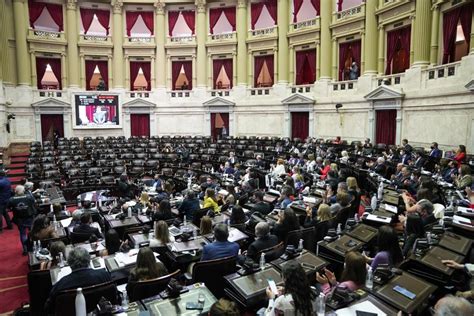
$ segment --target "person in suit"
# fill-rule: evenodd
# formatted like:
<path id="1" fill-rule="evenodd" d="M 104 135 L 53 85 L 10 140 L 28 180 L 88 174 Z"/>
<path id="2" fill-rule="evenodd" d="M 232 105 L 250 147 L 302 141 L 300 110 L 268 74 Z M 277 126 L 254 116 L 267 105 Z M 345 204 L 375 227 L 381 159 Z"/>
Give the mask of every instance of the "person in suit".
<path id="1" fill-rule="evenodd" d="M 269 204 L 263 201 L 264 193 L 261 191 L 255 191 L 254 194 L 255 203 L 252 209 L 252 212 L 258 212 L 263 215 L 268 215 L 272 210 L 272 206 Z"/>
<path id="2" fill-rule="evenodd" d="M 270 228 L 268 222 L 259 222 L 255 227 L 255 234 L 256 238 L 255 241 L 250 244 L 247 251 L 247 257 L 251 258 L 255 263 L 260 259 L 256 256 L 260 251 L 276 246 L 278 243 L 278 237 L 274 235 L 270 234 Z"/>
<path id="3" fill-rule="evenodd" d="M 234 242 L 230 242 L 227 240 L 229 235 L 228 228 L 226 224 L 219 223 L 215 226 L 213 231 L 215 240 L 213 243 L 205 245 L 202 250 L 201 261 L 213 260 L 232 256 L 237 256 L 239 249 L 239 245 Z"/>
<path id="4" fill-rule="evenodd" d="M 81 219 L 80 217 L 81 224 L 73 229 L 73 232 L 83 234 L 95 235 L 98 238 L 102 238 L 102 235 L 100 231 L 96 228 L 91 226 L 90 223 L 92 222 L 91 218 L 91 214 L 89 212 L 85 212 L 81 214 Z"/>
<path id="5" fill-rule="evenodd" d="M 122 174 L 119 179 L 118 182 L 118 190 L 120 194 L 120 197 L 124 197 L 128 198 L 133 199 L 134 197 L 132 190 L 132 186 L 126 174 Z"/>
<path id="6" fill-rule="evenodd" d="M 181 205 L 179 206 L 178 210 L 181 215 L 186 215 L 187 220 L 192 220 L 194 211 L 195 211 L 200 209 L 200 205 L 199 200 L 196 196 L 195 192 L 193 190 L 189 190 L 186 195 L 186 197 L 183 201 Z"/>
<path id="7" fill-rule="evenodd" d="M 1 169 L 0 170 L 0 233 L 3 232 L 3 224 L 2 217 L 4 218 L 7 226 L 6 229 L 12 229 L 13 227 L 10 217 L 7 211 L 7 204 L 11 196 L 11 184 L 9 180 L 6 176 L 6 174 L 5 170 Z"/>
<path id="8" fill-rule="evenodd" d="M 257 155 L 256 157 L 256 161 L 255 166 L 258 168 L 265 169 L 265 165 L 266 165 L 264 160 L 263 160 L 261 155 Z"/>
<path id="9" fill-rule="evenodd" d="M 233 175 L 235 171 L 234 169 L 229 162 L 225 162 L 224 166 L 221 167 L 221 170 L 223 174 L 232 175 Z"/>
<path id="10" fill-rule="evenodd" d="M 20 240 L 22 244 L 23 250 L 23 255 L 27 255 L 27 230 L 30 230 L 32 225 L 34 216 L 36 215 L 36 211 L 34 207 L 34 201 L 31 197 L 26 195 L 24 186 L 18 185 L 15 189 L 15 195 L 8 200 L 7 207 L 9 209 L 13 212 L 13 221 L 18 227 L 20 235 Z"/>
<path id="11" fill-rule="evenodd" d="M 230 152 L 229 154 L 229 158 L 228 161 L 232 166 L 236 164 L 237 162 L 238 164 L 238 158 L 236 157 L 234 152 Z"/>
<path id="12" fill-rule="evenodd" d="M 387 167 L 385 164 L 385 159 L 382 157 L 378 157 L 376 163 L 370 168 L 375 172 L 383 177 L 385 177 L 387 169 Z"/>
<path id="13" fill-rule="evenodd" d="M 407 151 L 404 149 L 403 148 L 400 152 L 400 162 L 405 165 L 409 165 L 412 158 L 411 151 Z"/>
<path id="14" fill-rule="evenodd" d="M 425 165 L 426 159 L 423 157 L 421 152 L 416 152 L 414 156 L 414 160 L 413 167 L 417 169 L 420 169 Z"/>
<path id="15" fill-rule="evenodd" d="M 410 153 L 412 152 L 413 148 L 410 144 L 409 144 L 407 139 L 403 139 L 402 142 L 402 148 L 405 152 Z"/>
<path id="16" fill-rule="evenodd" d="M 429 154 L 429 157 L 436 158 L 441 158 L 442 154 L 441 150 L 439 149 L 438 148 L 438 144 L 437 142 L 433 142 L 430 148 L 431 148 L 431 150 Z"/>
<path id="17" fill-rule="evenodd" d="M 417 211 L 418 213 L 421 217 L 423 225 L 425 228 L 434 224 L 438 221 L 437 220 L 433 214 L 434 208 L 433 204 L 428 200 L 427 199 L 423 199 L 417 202 Z"/>
<path id="18" fill-rule="evenodd" d="M 55 301 L 58 294 L 63 291 L 71 289 L 82 288 L 99 284 L 111 281 L 110 273 L 103 269 L 94 269 L 90 268 L 90 255 L 86 249 L 79 247 L 75 247 L 70 252 L 67 259 L 68 264 L 72 270 L 71 274 L 63 277 L 52 287 L 49 297 L 46 303 L 47 309 L 54 312 Z"/>

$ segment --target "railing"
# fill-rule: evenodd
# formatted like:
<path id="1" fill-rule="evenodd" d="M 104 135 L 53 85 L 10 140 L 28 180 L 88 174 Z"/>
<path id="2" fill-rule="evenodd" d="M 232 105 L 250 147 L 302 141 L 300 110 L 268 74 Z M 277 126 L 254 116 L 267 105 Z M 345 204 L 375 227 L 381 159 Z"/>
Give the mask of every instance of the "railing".
<path id="1" fill-rule="evenodd" d="M 232 32 L 228 33 L 214 34 L 209 34 L 207 38 L 211 41 L 225 41 L 232 40 L 236 39 L 236 32 Z"/>
<path id="2" fill-rule="evenodd" d="M 64 39 L 64 32 L 58 32 L 42 30 L 29 29 L 29 34 L 28 34 L 30 38 L 38 39 L 53 40 Z"/>
<path id="3" fill-rule="evenodd" d="M 208 90 L 209 95 L 212 97 L 218 97 L 216 96 L 225 97 L 223 96 L 227 97 L 231 95 L 230 94 L 231 90 Z"/>
<path id="4" fill-rule="evenodd" d="M 191 90 L 184 90 L 182 91 L 172 91 L 168 92 L 171 98 L 186 98 L 191 96 Z"/>
<path id="5" fill-rule="evenodd" d="M 250 96 L 258 96 L 269 95 L 270 93 L 271 87 L 267 87 L 265 88 L 249 88 Z"/>
<path id="6" fill-rule="evenodd" d="M 132 37 L 128 37 L 128 42 L 135 43 L 152 43 L 153 39 L 154 38 L 150 37 L 144 36 L 146 37 L 142 37 L 130 36 Z"/>
<path id="7" fill-rule="evenodd" d="M 396 74 L 383 76 L 377 77 L 377 82 L 378 86 L 381 86 L 382 84 L 389 85 L 396 85 L 400 84 L 402 79 L 404 75 L 404 73 L 399 73 L 401 74 Z"/>
<path id="8" fill-rule="evenodd" d="M 291 93 L 310 93 L 312 91 L 313 85 L 295 85 L 290 87 Z"/>
<path id="9" fill-rule="evenodd" d="M 446 64 L 426 69 L 423 71 L 428 74 L 427 75 L 426 79 L 428 80 L 432 80 L 434 79 L 450 77 L 455 75 L 457 71 L 457 69 L 460 65 L 460 62 L 456 62 L 454 63 Z"/>
<path id="10" fill-rule="evenodd" d="M 194 35 L 190 35 L 188 36 L 173 36 L 169 37 L 169 41 L 172 43 L 191 43 L 195 42 L 195 37 Z"/>
<path id="11" fill-rule="evenodd" d="M 317 23 L 317 18 L 315 18 L 313 19 L 307 20 L 295 23 L 290 24 L 290 31 L 294 30 L 298 30 L 311 27 L 316 25 Z"/>
<path id="12" fill-rule="evenodd" d="M 363 3 L 359 5 L 358 6 L 347 9 L 336 13 L 336 19 L 338 20 L 348 18 L 357 15 L 362 12 L 362 9 L 365 4 Z"/>
<path id="13" fill-rule="evenodd" d="M 277 26 L 274 26 L 266 28 L 251 30 L 249 32 L 252 37 L 258 37 L 272 35 L 277 34 Z"/>
<path id="14" fill-rule="evenodd" d="M 81 37 L 84 41 L 105 42 L 107 42 L 110 37 L 105 35 L 92 35 L 82 34 Z"/>
<path id="15" fill-rule="evenodd" d="M 350 80 L 346 81 L 341 81 L 329 83 L 333 86 L 333 91 L 337 91 L 352 90 L 356 87 L 357 81 L 358 80 Z"/>
<path id="16" fill-rule="evenodd" d="M 57 97 L 59 98 L 63 96 L 63 94 L 62 90 L 43 90 L 39 89 L 38 92 L 39 97 L 49 97 L 47 98 L 53 97 Z"/>
<path id="17" fill-rule="evenodd" d="M 149 98 L 150 96 L 150 91 L 131 91 L 127 93 L 130 98 Z"/>

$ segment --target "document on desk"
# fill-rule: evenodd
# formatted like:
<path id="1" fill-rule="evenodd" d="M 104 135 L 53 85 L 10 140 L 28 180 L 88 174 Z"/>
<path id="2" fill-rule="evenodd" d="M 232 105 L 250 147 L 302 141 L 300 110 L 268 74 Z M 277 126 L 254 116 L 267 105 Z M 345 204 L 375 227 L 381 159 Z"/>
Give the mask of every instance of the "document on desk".
<path id="1" fill-rule="evenodd" d="M 398 213 L 398 208 L 395 206 L 387 204 L 381 204 L 380 207 L 385 209 L 386 211 L 396 214 Z"/>
<path id="2" fill-rule="evenodd" d="M 387 217 L 379 216 L 371 214 L 369 214 L 366 219 L 369 220 L 384 223 L 389 224 L 391 222 L 391 218 Z"/>
<path id="3" fill-rule="evenodd" d="M 464 214 L 472 214 L 474 213 L 474 209 L 465 207 L 458 206 L 457 210 Z"/>
<path id="4" fill-rule="evenodd" d="M 466 225 L 472 226 L 471 221 L 470 219 L 461 216 L 455 215 L 453 217 L 453 221 L 456 223 Z"/>
<path id="5" fill-rule="evenodd" d="M 340 309 L 335 312 L 339 316 L 354 316 L 356 315 L 356 311 L 364 311 L 376 314 L 379 316 L 386 316 L 386 314 L 378 308 L 371 302 L 366 300 L 366 301 L 359 303 L 353 305 L 346 308 Z"/>
<path id="6" fill-rule="evenodd" d="M 138 251 L 140 250 L 136 249 L 131 249 L 128 253 L 124 253 L 120 252 L 116 253 L 115 258 L 116 261 L 119 267 L 124 267 L 124 266 L 136 263 Z"/>

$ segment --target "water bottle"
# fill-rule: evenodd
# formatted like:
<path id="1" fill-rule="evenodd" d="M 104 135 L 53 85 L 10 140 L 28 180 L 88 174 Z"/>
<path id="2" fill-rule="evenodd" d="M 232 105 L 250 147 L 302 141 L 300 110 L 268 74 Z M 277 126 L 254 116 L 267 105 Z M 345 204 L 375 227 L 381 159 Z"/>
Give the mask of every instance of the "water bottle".
<path id="1" fill-rule="evenodd" d="M 191 190 L 192 186 L 192 182 L 191 177 L 189 177 L 187 182 L 187 186 L 188 190 Z"/>
<path id="2" fill-rule="evenodd" d="M 103 207 L 102 206 L 102 199 L 99 198 L 98 203 L 99 208 Z"/>
<path id="3" fill-rule="evenodd" d="M 325 295 L 322 293 L 321 292 L 317 298 L 316 303 L 317 315 L 320 316 L 324 316 L 325 314 Z"/>
<path id="4" fill-rule="evenodd" d="M 359 218 L 357 213 L 355 213 L 354 216 L 354 220 L 357 224 L 359 222 Z"/>
<path id="5" fill-rule="evenodd" d="M 128 207 L 127 213 L 127 217 L 130 218 L 132 217 L 132 211 L 131 207 Z"/>
<path id="6" fill-rule="evenodd" d="M 377 198 L 375 194 L 374 194 L 371 199 L 371 207 L 374 212 L 377 208 Z"/>
<path id="7" fill-rule="evenodd" d="M 37 251 L 38 250 L 37 245 L 37 241 L 33 241 L 33 253 L 35 254 Z"/>
<path id="8" fill-rule="evenodd" d="M 259 266 L 262 271 L 265 267 L 265 254 L 262 252 L 260 257 Z"/>
<path id="9" fill-rule="evenodd" d="M 373 268 L 369 267 L 367 272 L 366 281 L 366 288 L 371 290 L 373 287 L 373 274 L 372 269 Z"/>
<path id="10" fill-rule="evenodd" d="M 59 266 L 60 268 L 64 267 L 64 257 L 62 252 L 60 252 L 59 255 Z"/>
<path id="11" fill-rule="evenodd" d="M 197 237 L 197 230 L 194 226 L 193 228 L 193 238 L 196 239 Z"/>
<path id="12" fill-rule="evenodd" d="M 302 251 L 303 249 L 303 239 L 300 239 L 299 242 L 298 247 L 298 251 Z"/>
<path id="13" fill-rule="evenodd" d="M 341 235 L 342 231 L 342 227 L 341 223 L 339 223 L 336 230 L 337 235 Z"/>
<path id="14" fill-rule="evenodd" d="M 75 301 L 75 312 L 76 316 L 86 316 L 86 305 L 85 298 L 82 292 L 82 288 L 77 288 L 77 291 Z"/>
<path id="15" fill-rule="evenodd" d="M 183 227 L 187 227 L 187 220 L 186 215 L 184 215 L 183 220 Z"/>
<path id="16" fill-rule="evenodd" d="M 382 180 L 379 184 L 378 190 L 377 193 L 377 198 L 378 200 L 382 200 L 383 196 L 383 183 Z"/>
<path id="17" fill-rule="evenodd" d="M 213 165 L 211 169 L 211 174 L 214 174 L 214 170 L 215 171 L 213 167 Z"/>
<path id="18" fill-rule="evenodd" d="M 430 246 L 431 243 L 431 234 L 432 233 L 428 232 L 426 234 L 427 241 Z"/>
<path id="19" fill-rule="evenodd" d="M 127 292 L 125 289 L 122 294 L 123 298 L 122 296 L 122 307 L 124 311 L 128 310 L 128 297 Z"/>
<path id="20" fill-rule="evenodd" d="M 78 208 L 82 208 L 81 198 L 78 198 L 77 200 L 77 204 Z"/>
<path id="21" fill-rule="evenodd" d="M 53 213 L 53 206 L 54 205 L 50 204 L 50 213 Z"/>
<path id="22" fill-rule="evenodd" d="M 440 224 L 443 228 L 444 230 L 444 218 L 442 217 L 439 221 L 439 226 Z"/>
<path id="23" fill-rule="evenodd" d="M 58 225 L 57 219 L 55 214 L 53 214 L 53 225 L 55 229 L 59 226 Z"/>

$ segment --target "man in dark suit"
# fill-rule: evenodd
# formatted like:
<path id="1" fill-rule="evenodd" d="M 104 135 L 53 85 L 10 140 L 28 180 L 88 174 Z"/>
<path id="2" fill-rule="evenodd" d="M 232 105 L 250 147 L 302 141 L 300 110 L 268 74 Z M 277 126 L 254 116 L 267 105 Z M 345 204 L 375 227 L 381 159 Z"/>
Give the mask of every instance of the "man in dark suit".
<path id="1" fill-rule="evenodd" d="M 417 202 L 417 211 L 420 215 L 422 219 L 423 226 L 429 226 L 433 225 L 438 222 L 433 213 L 434 209 L 433 205 L 430 201 L 426 199 L 423 199 Z"/>
<path id="2" fill-rule="evenodd" d="M 198 210 L 200 209 L 200 205 L 199 200 L 196 196 L 196 194 L 193 190 L 189 190 L 186 195 L 186 197 L 183 201 L 181 205 L 179 206 L 178 210 L 180 214 L 186 215 L 187 219 L 188 220 L 192 220 L 194 211 Z"/>
<path id="3" fill-rule="evenodd" d="M 252 209 L 252 212 L 258 212 L 262 214 L 262 215 L 266 215 L 270 213 L 272 210 L 272 209 L 271 205 L 263 201 L 264 193 L 260 191 L 255 191 L 254 194 L 255 203 Z"/>
<path id="4" fill-rule="evenodd" d="M 411 153 L 413 149 L 413 147 L 409 144 L 407 139 L 403 139 L 402 142 L 402 149 L 406 150 L 404 151 L 406 152 Z"/>
<path id="5" fill-rule="evenodd" d="M 262 158 L 261 155 L 257 155 L 256 158 L 256 164 L 255 164 L 257 168 L 265 169 L 265 162 Z"/>
<path id="6" fill-rule="evenodd" d="M 84 212 L 81 216 L 80 221 L 81 219 L 81 224 L 73 229 L 73 232 L 83 234 L 95 235 L 98 238 L 102 238 L 102 235 L 98 229 L 90 225 L 91 221 L 91 216 L 89 212 Z"/>
<path id="7" fill-rule="evenodd" d="M 405 165 L 409 165 L 412 159 L 412 157 L 411 152 L 407 151 L 403 149 L 400 152 L 400 162 Z"/>
<path id="8" fill-rule="evenodd" d="M 69 275 L 65 276 L 58 281 L 52 288 L 47 301 L 46 304 L 48 310 L 53 311 L 57 295 L 62 291 L 71 289 L 82 288 L 111 281 L 110 273 L 103 269 L 97 269 L 97 270 L 90 268 L 90 256 L 87 250 L 81 247 L 77 247 L 72 249 L 68 256 L 67 261 L 72 271 Z"/>
<path id="9" fill-rule="evenodd" d="M 270 228 L 268 222 L 259 222 L 255 227 L 255 234 L 256 238 L 254 242 L 249 245 L 246 256 L 250 258 L 254 261 L 258 263 L 259 258 L 257 258 L 257 254 L 261 251 L 277 245 L 278 244 L 278 240 L 277 236 L 270 234 Z"/>
<path id="10" fill-rule="evenodd" d="M 424 165 L 426 161 L 427 160 L 423 157 L 421 152 L 416 152 L 414 158 L 415 162 L 414 163 L 414 168 L 419 169 L 421 169 Z"/>
<path id="11" fill-rule="evenodd" d="M 11 220 L 9 215 L 7 211 L 7 204 L 11 196 L 11 184 L 9 180 L 6 176 L 6 172 L 2 169 L 0 171 L 0 232 L 4 231 L 3 230 L 3 226 L 2 217 L 4 217 L 6 222 L 7 227 L 5 228 L 9 229 L 13 228 Z"/>
<path id="12" fill-rule="evenodd" d="M 239 245 L 234 242 L 230 242 L 227 240 L 229 235 L 228 228 L 226 224 L 219 223 L 214 228 L 214 236 L 215 240 L 213 243 L 205 245 L 202 250 L 201 262 L 202 261 L 218 259 L 226 257 L 237 256 L 239 249 Z"/>
<path id="13" fill-rule="evenodd" d="M 433 142 L 431 146 L 431 150 L 429 156 L 433 158 L 441 158 L 442 154 L 441 150 L 439 149 L 438 148 L 438 144 L 437 142 Z"/>

